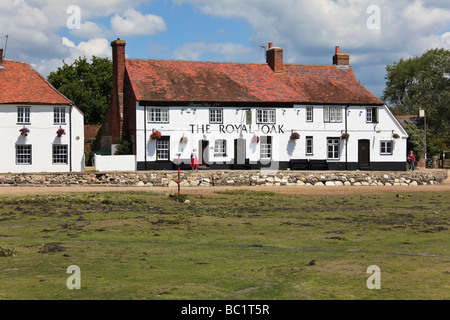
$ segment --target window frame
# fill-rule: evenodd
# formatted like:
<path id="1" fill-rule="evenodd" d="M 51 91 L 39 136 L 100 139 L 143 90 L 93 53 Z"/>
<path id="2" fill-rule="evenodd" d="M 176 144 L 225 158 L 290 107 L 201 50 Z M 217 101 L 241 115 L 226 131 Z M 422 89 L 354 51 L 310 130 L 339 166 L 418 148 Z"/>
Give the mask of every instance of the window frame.
<path id="1" fill-rule="evenodd" d="M 17 109 L 17 124 L 31 124 L 31 107 L 29 106 L 18 106 Z"/>
<path id="2" fill-rule="evenodd" d="M 341 152 L 340 141 L 341 139 L 338 137 L 328 137 L 327 140 L 327 159 L 330 160 L 340 160 L 340 150 Z M 330 146 L 333 149 L 331 150 L 330 151 Z M 332 155 L 330 158 L 330 153 L 332 153 Z M 337 158 L 336 156 L 337 153 Z"/>
<path id="3" fill-rule="evenodd" d="M 272 159 L 273 153 L 273 141 L 272 136 L 262 136 L 260 140 L 260 159 Z M 266 150 L 268 147 L 269 152 L 267 154 Z M 265 156 L 268 154 L 270 156 Z"/>
<path id="4" fill-rule="evenodd" d="M 55 165 L 67 165 L 69 161 L 69 152 L 68 145 L 66 144 L 53 144 L 52 147 L 52 164 Z M 59 152 L 63 149 L 64 153 Z"/>
<path id="5" fill-rule="evenodd" d="M 366 123 L 379 123 L 378 118 L 378 108 L 376 107 L 366 107 Z"/>
<path id="6" fill-rule="evenodd" d="M 275 124 L 276 122 L 276 110 L 274 109 L 257 109 L 256 116 L 256 123 L 259 124 Z M 272 113 L 272 118 L 270 114 L 270 113 Z M 264 118 L 266 118 L 266 121 L 264 121 Z M 264 113 L 267 113 L 265 116 Z"/>
<path id="7" fill-rule="evenodd" d="M 383 140 L 381 141 L 380 142 L 380 155 L 393 155 L 394 147 L 394 141 L 390 140 Z M 388 152 L 388 151 L 388 146 L 389 144 L 390 152 Z M 384 147 L 385 151 L 383 153 L 383 149 Z"/>
<path id="8" fill-rule="evenodd" d="M 148 122 L 151 123 L 169 123 L 169 108 L 167 107 L 149 107 L 148 110 Z M 159 112 L 159 116 L 160 120 L 157 120 L 158 114 Z"/>
<path id="9" fill-rule="evenodd" d="M 155 149 L 156 151 L 155 155 L 156 157 L 156 161 L 170 161 L 170 137 L 168 136 L 162 136 L 162 137 L 156 140 L 156 145 Z M 161 158 L 160 155 L 161 152 L 167 152 L 167 159 L 165 158 Z M 167 144 L 167 147 L 165 148 L 161 148 L 160 144 L 162 143 Z"/>
<path id="10" fill-rule="evenodd" d="M 305 154 L 309 156 L 314 154 L 313 143 L 313 136 L 306 136 L 305 139 Z M 310 150 L 312 151 L 308 152 L 308 148 L 312 149 Z M 311 142 L 309 146 L 308 142 Z"/>
<path id="11" fill-rule="evenodd" d="M 30 144 L 16 144 L 16 165 L 32 165 L 32 145 Z M 24 148 L 26 147 L 30 151 L 26 153 L 22 152 L 19 154 L 19 148 Z M 23 157 L 25 157 L 29 158 L 29 162 L 27 162 L 19 161 L 19 157 L 21 157 L 21 159 L 26 159 Z"/>
<path id="12" fill-rule="evenodd" d="M 59 125 L 66 124 L 66 108 L 62 107 L 54 107 L 53 110 L 53 123 Z"/>
<path id="13" fill-rule="evenodd" d="M 227 155 L 227 140 L 225 139 L 216 139 L 214 143 L 214 157 L 226 157 Z"/>
<path id="14" fill-rule="evenodd" d="M 342 107 L 332 106 L 327 106 L 325 107 L 324 108 L 324 122 L 329 123 L 342 123 Z"/>
<path id="15" fill-rule="evenodd" d="M 306 122 L 313 122 L 313 106 L 307 106 L 306 109 Z"/>
<path id="16" fill-rule="evenodd" d="M 210 108 L 209 111 L 209 123 L 212 124 L 223 124 L 223 109 L 219 108 Z M 220 115 L 220 121 L 218 120 L 219 116 L 217 115 Z M 214 117 L 215 119 L 212 118 Z M 217 114 L 214 114 L 215 113 Z"/>

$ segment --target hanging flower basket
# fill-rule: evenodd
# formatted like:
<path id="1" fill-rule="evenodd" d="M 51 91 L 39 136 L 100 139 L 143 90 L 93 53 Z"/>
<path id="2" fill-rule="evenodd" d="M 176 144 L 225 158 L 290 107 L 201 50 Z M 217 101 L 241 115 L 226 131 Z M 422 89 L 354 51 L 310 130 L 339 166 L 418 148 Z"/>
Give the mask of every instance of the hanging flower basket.
<path id="1" fill-rule="evenodd" d="M 255 144 L 259 143 L 260 139 L 260 137 L 256 135 L 254 135 L 251 141 L 253 143 L 257 143 Z"/>
<path id="2" fill-rule="evenodd" d="M 162 135 L 160 131 L 153 131 L 150 136 L 150 137 L 152 140 L 156 140 L 162 137 L 160 136 Z"/>
<path id="3" fill-rule="evenodd" d="M 300 138 L 300 134 L 297 132 L 293 132 L 290 137 L 291 138 L 289 139 L 294 141 L 299 139 Z"/>
<path id="4" fill-rule="evenodd" d="M 399 139 L 400 137 L 397 133 L 393 133 L 392 137 L 395 139 Z"/>
<path id="5" fill-rule="evenodd" d="M 56 133 L 58 134 L 56 135 L 60 138 L 61 136 L 66 134 L 65 130 L 63 128 L 59 128 Z"/>
<path id="6" fill-rule="evenodd" d="M 30 130 L 28 128 L 24 127 L 23 128 L 19 130 L 21 135 L 25 137 L 27 137 L 30 132 Z"/>
<path id="7" fill-rule="evenodd" d="M 350 139 L 349 138 L 349 134 L 346 132 L 345 132 L 341 135 L 341 139 L 346 140 Z"/>
<path id="8" fill-rule="evenodd" d="M 184 136 L 183 135 L 180 139 L 180 143 L 187 143 L 188 142 L 188 138 Z"/>

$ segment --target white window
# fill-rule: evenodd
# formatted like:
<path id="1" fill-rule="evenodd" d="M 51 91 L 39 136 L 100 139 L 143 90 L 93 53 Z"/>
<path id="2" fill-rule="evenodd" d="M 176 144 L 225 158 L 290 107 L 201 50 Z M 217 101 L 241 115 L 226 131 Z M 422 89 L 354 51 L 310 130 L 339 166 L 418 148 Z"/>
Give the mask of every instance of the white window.
<path id="1" fill-rule="evenodd" d="M 168 123 L 169 121 L 169 115 L 168 108 L 158 107 L 150 107 L 148 113 L 149 111 L 149 122 L 156 123 Z"/>
<path id="2" fill-rule="evenodd" d="M 393 142 L 391 141 L 381 141 L 380 146 L 380 154 L 383 155 L 392 155 L 393 153 Z"/>
<path id="3" fill-rule="evenodd" d="M 260 147 L 261 159 L 271 159 L 272 157 L 272 138 L 271 136 L 263 137 L 265 136 L 261 137 L 261 145 Z"/>
<path id="4" fill-rule="evenodd" d="M 162 137 L 156 141 L 156 152 L 157 160 L 160 161 L 169 160 L 169 137 Z"/>
<path id="5" fill-rule="evenodd" d="M 226 156 L 226 140 L 221 139 L 219 140 L 215 140 L 214 152 L 214 156 L 216 157 L 219 157 Z"/>
<path id="6" fill-rule="evenodd" d="M 221 109 L 210 109 L 210 123 L 215 124 L 222 124 L 223 122 L 223 110 Z"/>
<path id="7" fill-rule="evenodd" d="M 17 123 L 23 124 L 27 124 L 31 123 L 30 118 L 30 107 L 18 107 L 17 116 Z"/>
<path id="8" fill-rule="evenodd" d="M 16 164 L 21 165 L 31 165 L 32 161 L 32 146 L 30 145 L 16 145 Z"/>
<path id="9" fill-rule="evenodd" d="M 340 143 L 340 138 L 327 138 L 327 145 L 328 155 L 328 159 L 339 159 Z"/>
<path id="10" fill-rule="evenodd" d="M 68 164 L 68 146 L 66 145 L 58 145 L 54 144 L 53 147 L 53 151 L 52 160 L 53 164 Z"/>
<path id="11" fill-rule="evenodd" d="M 330 122 L 335 123 L 342 122 L 342 108 L 340 107 L 324 107 L 324 122 Z"/>
<path id="12" fill-rule="evenodd" d="M 66 123 L 65 114 L 65 108 L 56 107 L 52 110 L 54 110 L 54 124 L 64 124 Z"/>
<path id="13" fill-rule="evenodd" d="M 275 123 L 275 110 L 273 109 L 260 109 L 258 110 L 257 111 L 257 123 L 263 123 L 261 124 L 270 123 Z"/>
<path id="14" fill-rule="evenodd" d="M 313 153 L 313 137 L 311 136 L 307 136 L 306 139 L 306 154 L 308 155 L 312 155 Z"/>
<path id="15" fill-rule="evenodd" d="M 306 107 L 306 121 L 309 122 L 313 122 L 313 108 L 311 105 L 310 107 Z"/>
<path id="16" fill-rule="evenodd" d="M 378 108 L 374 107 L 369 107 L 371 108 L 366 108 L 366 122 L 369 123 L 378 123 Z"/>

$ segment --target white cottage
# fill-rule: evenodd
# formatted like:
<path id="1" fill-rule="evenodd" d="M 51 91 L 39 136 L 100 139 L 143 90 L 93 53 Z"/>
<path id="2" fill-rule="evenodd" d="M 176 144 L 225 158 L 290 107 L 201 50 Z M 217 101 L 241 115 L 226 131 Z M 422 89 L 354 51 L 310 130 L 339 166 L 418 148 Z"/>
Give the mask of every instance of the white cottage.
<path id="1" fill-rule="evenodd" d="M 255 64 L 125 59 L 125 41 L 119 39 L 111 43 L 113 49 L 114 83 L 113 101 L 107 114 L 104 129 L 103 142 L 113 148 L 125 131 L 131 136 L 138 169 L 144 170 L 177 168 L 178 158 L 189 167 L 191 151 L 196 148 L 201 166 L 214 169 L 256 169 L 267 167 L 274 169 L 335 170 L 405 170 L 407 133 L 384 103 L 358 83 L 349 64 L 349 55 L 340 52 L 338 46 L 331 65 L 305 65 L 283 64 L 283 49 L 269 45 L 266 64 Z M 152 133 L 159 138 L 153 140 Z"/>
<path id="2" fill-rule="evenodd" d="M 61 172 L 80 172 L 84 170 L 84 115 L 73 103 L 59 92 L 41 75 L 26 63 L 3 59 L 3 50 L 0 49 L 0 148 L 2 155 L 0 159 L 0 172 L 4 173 Z"/>

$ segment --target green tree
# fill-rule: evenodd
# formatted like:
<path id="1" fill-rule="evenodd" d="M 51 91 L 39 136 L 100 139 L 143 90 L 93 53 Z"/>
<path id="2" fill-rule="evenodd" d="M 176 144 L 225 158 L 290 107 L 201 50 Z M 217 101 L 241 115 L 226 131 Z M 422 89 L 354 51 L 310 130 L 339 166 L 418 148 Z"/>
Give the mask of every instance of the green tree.
<path id="1" fill-rule="evenodd" d="M 427 131 L 430 135 L 430 140 L 427 139 L 427 148 L 430 153 L 441 153 L 443 149 L 450 150 L 450 50 L 440 49 L 432 49 L 425 52 L 422 56 L 406 59 L 402 59 L 386 67 L 386 87 L 384 91 L 382 99 L 391 105 L 392 110 L 396 114 L 403 114 L 418 115 L 420 109 L 425 109 L 427 118 Z"/>
<path id="2" fill-rule="evenodd" d="M 76 106 L 80 108 L 85 115 L 85 123 L 94 125 L 102 123 L 107 109 L 111 101 L 112 89 L 112 62 L 107 58 L 101 58 L 93 56 L 90 63 L 86 57 L 80 57 L 73 63 L 70 66 L 63 61 L 63 66 L 58 68 L 57 71 L 51 72 L 47 78 L 52 85 L 63 94 L 74 102 Z"/>

